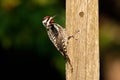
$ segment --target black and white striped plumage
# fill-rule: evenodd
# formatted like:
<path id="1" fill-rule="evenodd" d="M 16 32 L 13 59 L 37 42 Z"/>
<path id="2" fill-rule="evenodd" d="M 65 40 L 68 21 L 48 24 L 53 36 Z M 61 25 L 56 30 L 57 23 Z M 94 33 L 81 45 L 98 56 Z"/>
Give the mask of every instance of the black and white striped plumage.
<path id="1" fill-rule="evenodd" d="M 42 22 L 46 29 L 49 37 L 52 42 L 55 46 L 60 52 L 62 54 L 66 60 L 70 65 L 72 67 L 70 60 L 67 54 L 67 47 L 66 49 L 67 45 L 67 40 L 68 38 L 65 32 L 65 28 L 64 30 L 59 24 L 53 22 L 55 21 L 53 20 L 55 16 L 51 17 L 50 16 L 46 16 L 46 18 L 45 16 Z"/>

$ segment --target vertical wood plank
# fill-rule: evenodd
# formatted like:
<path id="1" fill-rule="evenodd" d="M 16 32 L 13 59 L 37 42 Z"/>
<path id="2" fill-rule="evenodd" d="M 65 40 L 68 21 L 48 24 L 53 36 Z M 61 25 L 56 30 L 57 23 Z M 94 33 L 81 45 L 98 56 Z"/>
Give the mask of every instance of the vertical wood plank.
<path id="1" fill-rule="evenodd" d="M 68 35 L 72 35 L 73 34 L 77 31 L 79 30 L 79 31 L 75 36 L 75 37 L 69 40 L 69 43 L 67 47 L 69 57 L 70 57 L 72 65 L 73 65 L 73 72 L 71 72 L 69 64 L 66 64 L 66 80 L 99 80 L 99 40 L 98 18 L 98 0 L 66 0 L 66 30 Z"/>

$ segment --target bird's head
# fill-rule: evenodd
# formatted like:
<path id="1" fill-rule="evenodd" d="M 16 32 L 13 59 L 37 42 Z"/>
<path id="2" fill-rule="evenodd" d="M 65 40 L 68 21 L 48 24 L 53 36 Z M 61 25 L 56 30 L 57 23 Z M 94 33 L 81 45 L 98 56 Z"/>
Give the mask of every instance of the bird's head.
<path id="1" fill-rule="evenodd" d="M 52 16 L 46 16 L 44 17 L 42 22 L 45 27 L 49 27 L 49 25 L 50 25 L 55 22 L 54 21 L 55 16 L 50 17 Z"/>

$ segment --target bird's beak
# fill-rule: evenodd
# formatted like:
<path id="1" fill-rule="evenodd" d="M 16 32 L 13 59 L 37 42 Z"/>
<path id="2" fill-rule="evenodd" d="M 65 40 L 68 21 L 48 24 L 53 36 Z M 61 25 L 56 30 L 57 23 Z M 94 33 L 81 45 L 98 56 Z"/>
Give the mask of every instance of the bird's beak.
<path id="1" fill-rule="evenodd" d="M 53 19 L 57 16 L 55 15 L 56 16 L 52 16 L 52 20 Z"/>

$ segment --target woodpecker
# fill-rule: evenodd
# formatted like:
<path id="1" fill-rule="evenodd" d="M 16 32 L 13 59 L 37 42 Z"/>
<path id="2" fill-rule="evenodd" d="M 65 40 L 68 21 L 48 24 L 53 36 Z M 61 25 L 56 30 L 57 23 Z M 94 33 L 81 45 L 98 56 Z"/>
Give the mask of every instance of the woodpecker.
<path id="1" fill-rule="evenodd" d="M 48 35 L 50 39 L 59 52 L 63 55 L 67 63 L 68 62 L 70 64 L 72 71 L 73 69 L 69 56 L 67 54 L 67 47 L 68 39 L 71 37 L 68 37 L 64 28 L 58 24 L 54 22 L 54 20 L 55 16 L 45 16 L 43 19 L 42 24 L 43 22 L 43 24 L 46 29 Z"/>

